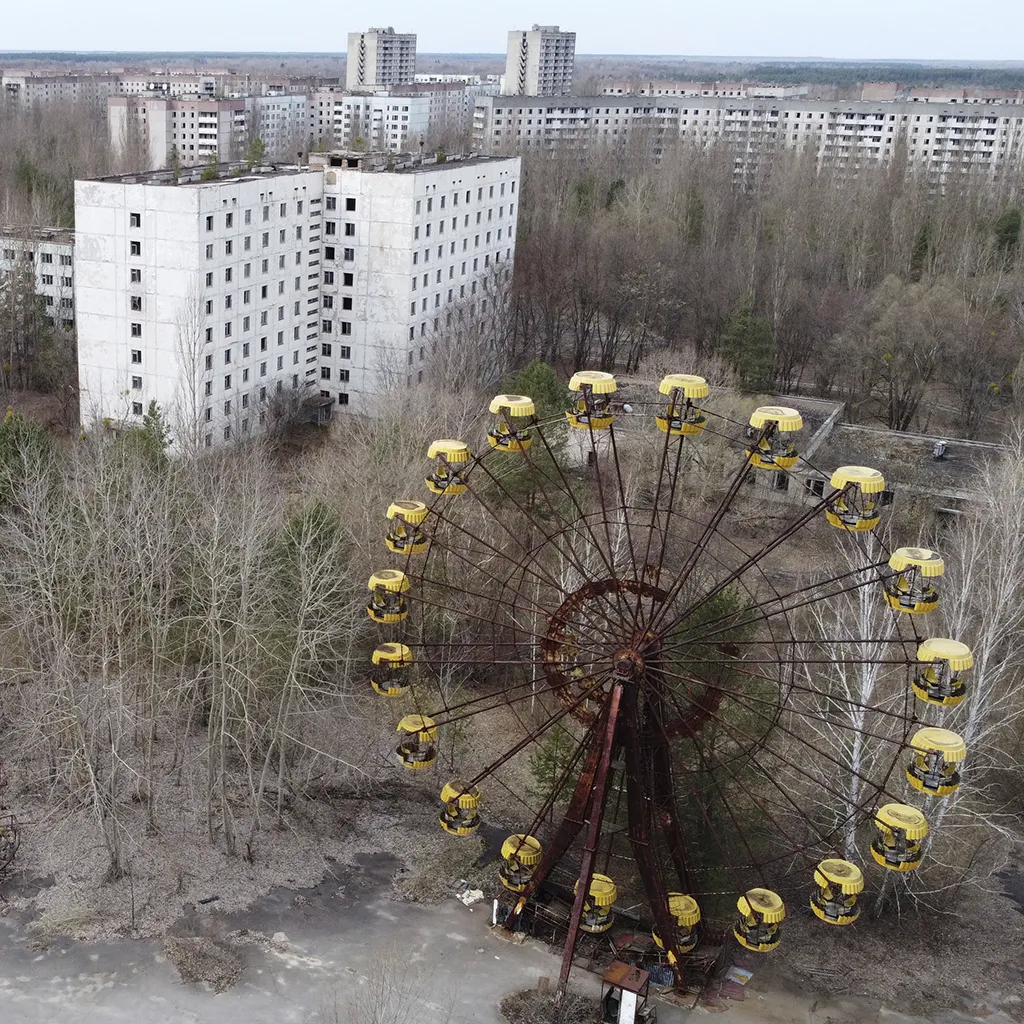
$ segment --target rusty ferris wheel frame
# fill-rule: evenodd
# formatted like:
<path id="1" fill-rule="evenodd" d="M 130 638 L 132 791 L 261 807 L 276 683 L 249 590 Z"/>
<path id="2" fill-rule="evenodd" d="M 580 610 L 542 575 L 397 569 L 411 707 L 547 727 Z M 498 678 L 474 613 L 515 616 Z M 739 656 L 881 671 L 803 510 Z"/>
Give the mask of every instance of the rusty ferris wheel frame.
<path id="1" fill-rule="evenodd" d="M 428 666 L 436 672 L 492 670 L 503 680 L 502 690 L 430 707 L 413 687 L 414 720 L 424 755 L 405 759 L 406 767 L 429 767 L 438 756 L 432 742 L 450 725 L 503 710 L 513 712 L 523 734 L 487 766 L 444 787 L 442 826 L 458 836 L 475 830 L 481 786 L 496 783 L 511 760 L 558 729 L 571 728 L 572 748 L 527 829 L 505 842 L 514 864 L 520 849 L 532 852 L 529 869 L 502 879 L 518 895 L 503 927 L 520 928 L 524 909 L 556 872 L 575 881 L 559 981 L 564 992 L 580 932 L 601 930 L 616 891 L 600 868 L 624 830 L 657 935 L 682 990 L 686 983 L 682 955 L 696 944 L 702 885 L 691 851 L 701 843 L 726 865 L 742 899 L 766 892 L 772 866 L 784 860 L 836 865 L 841 836 L 869 821 L 883 800 L 902 802 L 900 754 L 920 716 L 908 681 L 901 705 L 889 710 L 863 705 L 895 726 L 883 737 L 849 723 L 845 728 L 891 745 L 892 755 L 875 775 L 859 775 L 860 798 L 853 804 L 825 776 L 841 762 L 784 721 L 796 698 L 838 700 L 827 682 L 835 657 L 820 656 L 821 637 L 803 637 L 794 613 L 874 586 L 890 594 L 906 579 L 873 533 L 879 512 L 860 466 L 849 480 L 841 475 L 759 546 L 741 545 L 722 529 L 747 484 L 758 472 L 790 473 L 798 458 L 785 420 L 755 413 L 747 425 L 696 407 L 684 390 L 662 384 L 669 403 L 653 403 L 662 435 L 652 478 L 637 487 L 625 468 L 636 446 L 616 433 L 614 406 L 586 385 L 567 418 L 584 444 L 577 468 L 566 464 L 563 420 L 538 424 L 528 397 L 498 396 L 488 447 L 476 457 L 465 442 L 440 441 L 431 446 L 430 497 L 406 523 L 392 505 L 388 547 L 402 559 L 386 633 L 407 652 L 390 667 Z M 855 569 L 820 573 L 807 583 L 782 591 L 770 567 L 771 558 L 822 517 L 847 532 L 861 558 Z M 757 852 L 726 787 L 740 785 L 741 772 L 752 773 L 805 828 L 770 859 Z M 718 435 L 736 456 L 736 468 L 710 513 L 700 520 L 685 513 L 685 474 L 700 470 L 700 434 Z M 841 660 L 908 673 L 920 665 L 918 620 L 887 595 L 895 627 L 887 636 L 846 639 L 845 643 L 872 645 L 875 654 Z M 777 766 L 835 799 L 835 821 L 824 827 L 772 775 Z M 774 949 L 780 906 L 746 904 L 751 931 L 749 949 Z M 749 783 L 748 810 L 762 813 L 780 837 L 787 829 Z M 731 850 L 704 806 L 710 791 L 733 832 Z M 561 800 L 565 807 L 543 845 L 534 837 Z M 833 924 L 852 922 L 852 896 L 844 896 Z M 711 728 L 728 741 L 728 757 L 703 737 Z M 519 710 L 540 700 L 541 720 L 525 721 Z M 608 805 L 613 792 L 625 805 L 625 828 Z M 458 640 L 438 630 L 439 619 L 461 624 Z M 375 685 L 378 692 L 404 696 L 405 685 Z"/>

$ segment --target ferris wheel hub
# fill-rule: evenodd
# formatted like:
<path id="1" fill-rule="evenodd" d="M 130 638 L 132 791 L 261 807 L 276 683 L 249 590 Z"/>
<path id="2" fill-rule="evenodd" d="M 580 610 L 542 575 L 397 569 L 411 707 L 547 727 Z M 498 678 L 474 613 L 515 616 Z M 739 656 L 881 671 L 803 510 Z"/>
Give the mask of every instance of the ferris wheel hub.
<path id="1" fill-rule="evenodd" d="M 639 652 L 634 649 L 624 649 L 619 651 L 614 655 L 613 660 L 616 674 L 621 678 L 627 680 L 636 680 L 642 678 L 645 668 L 645 663 Z"/>

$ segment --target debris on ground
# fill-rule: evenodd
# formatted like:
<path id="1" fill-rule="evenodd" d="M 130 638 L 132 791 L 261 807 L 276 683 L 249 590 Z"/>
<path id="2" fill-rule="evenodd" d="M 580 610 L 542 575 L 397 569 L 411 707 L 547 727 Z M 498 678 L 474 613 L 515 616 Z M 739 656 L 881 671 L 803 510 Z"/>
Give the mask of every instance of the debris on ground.
<path id="1" fill-rule="evenodd" d="M 231 988 L 241 976 L 243 965 L 239 957 L 229 948 L 206 937 L 169 937 L 164 940 L 164 953 L 177 970 L 183 983 L 190 984 L 208 983 L 216 993 L 221 993 Z"/>

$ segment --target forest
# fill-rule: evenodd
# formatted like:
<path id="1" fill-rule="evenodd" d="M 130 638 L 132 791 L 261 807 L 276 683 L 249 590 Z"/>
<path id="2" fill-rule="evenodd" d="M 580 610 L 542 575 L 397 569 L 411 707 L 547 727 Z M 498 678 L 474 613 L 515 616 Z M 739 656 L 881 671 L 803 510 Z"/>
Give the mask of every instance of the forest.
<path id="1" fill-rule="evenodd" d="M 152 407 L 143 426 L 122 433 L 42 425 L 25 409 L 41 395 L 54 397 L 54 343 L 37 320 L 0 306 L 7 414 L 0 426 L 0 750 L 11 783 L 3 798 L 31 823 L 25 842 L 45 864 L 79 849 L 83 876 L 123 918 L 131 884 L 131 929 L 158 929 L 184 895 L 194 899 L 217 873 L 257 864 L 281 872 L 281 844 L 318 834 L 329 806 L 331 827 L 364 839 L 375 802 L 399 801 L 411 820 L 437 827 L 431 782 L 395 781 L 390 748 L 395 727 L 366 683 L 374 635 L 366 615 L 367 576 L 379 568 L 389 502 L 424 490 L 425 448 L 436 437 L 482 439 L 488 402 L 498 390 L 534 396 L 542 419 L 562 423 L 568 376 L 580 369 L 613 371 L 655 387 L 662 372 L 704 375 L 745 416 L 765 395 L 810 394 L 843 401 L 848 419 L 893 430 L 940 432 L 1007 443 L 1006 456 L 986 467 L 965 513 L 943 532 L 934 523 L 892 524 L 912 543 L 942 543 L 950 558 L 941 623 L 950 636 L 970 637 L 977 662 L 972 697 L 951 719 L 973 751 L 972 785 L 943 805 L 928 866 L 898 889 L 897 905 L 939 913 L 949 891 L 983 891 L 1018 839 L 1024 719 L 1016 697 L 1023 637 L 1024 443 L 1014 425 L 1024 395 L 1016 385 L 1024 339 L 1024 284 L 1019 183 L 1011 177 L 996 187 L 967 178 L 938 191 L 900 163 L 842 178 L 789 154 L 764 163 L 757 179 L 738 188 L 727 152 L 679 148 L 654 166 L 630 148 L 526 157 L 514 274 L 487 343 L 454 331 L 435 339 L 436 359 L 422 386 L 383 394 L 370 418 L 340 417 L 325 435 L 302 432 L 209 455 L 170 454 L 177 426 Z M 114 171 L 100 121 L 89 111 L 17 112 L 0 107 L 0 199 L 7 224 L 73 226 L 74 177 Z M 844 765 L 843 783 L 856 790 L 858 775 L 832 709 L 804 704 L 785 725 Z M 524 533 L 518 509 L 537 510 L 545 488 L 510 471 L 499 487 L 517 501 L 474 529 L 493 549 Z M 726 447 L 712 441 L 679 494 L 696 512 L 712 510 L 724 494 Z M 439 676 L 428 683 L 444 700 L 473 699 L 501 681 L 477 671 Z M 900 700 L 885 676 L 865 695 L 863 677 L 839 671 L 832 682 L 845 705 Z M 741 539 L 758 538 L 786 515 L 747 495 L 732 526 Z M 602 500 L 590 479 L 556 449 L 544 480 L 571 477 L 574 501 Z M 864 613 L 839 601 L 815 626 L 823 650 Z M 494 598 L 485 558 L 470 569 L 450 563 L 444 571 Z M 495 739 L 466 725 L 450 742 L 469 758 Z M 561 763 L 549 749 L 522 772 L 534 783 Z M 511 829 L 523 813 L 500 796 L 492 813 Z M 386 837 L 414 858 L 417 835 L 395 828 Z M 647 458 L 631 485 L 639 495 L 652 490 Z M 809 552 L 837 557 L 831 539 L 816 534 Z M 436 627 L 454 638 L 461 626 L 440 614 Z M 81 932 L 103 914 L 78 891 L 89 907 Z M 333 811 L 342 802 L 364 831 Z M 809 816 L 836 814 L 824 799 Z M 497 717 L 487 730 L 515 726 Z"/>

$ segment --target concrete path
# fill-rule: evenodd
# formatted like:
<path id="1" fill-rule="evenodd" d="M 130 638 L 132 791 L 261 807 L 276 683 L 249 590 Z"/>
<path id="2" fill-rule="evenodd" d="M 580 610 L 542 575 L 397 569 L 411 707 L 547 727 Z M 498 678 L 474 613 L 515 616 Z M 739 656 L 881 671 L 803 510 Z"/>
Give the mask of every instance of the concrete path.
<path id="1" fill-rule="evenodd" d="M 389 898 L 386 881 L 394 867 L 386 858 L 366 858 L 361 868 L 341 868 L 313 890 L 275 890 L 251 910 L 237 914 L 219 914 L 216 904 L 188 908 L 171 933 L 230 939 L 245 966 L 237 985 L 220 995 L 200 985 L 184 985 L 155 940 L 88 944 L 63 938 L 42 949 L 14 914 L 0 919 L 0 1023 L 11 1024 L 325 1024 L 503 1024 L 497 1006 L 504 995 L 536 985 L 539 977 L 557 978 L 559 960 L 538 943 L 510 944 L 489 931 L 487 903 L 468 909 L 453 899 L 435 908 L 399 903 Z M 726 1024 L 961 1024 L 978 1019 L 948 1013 L 929 1022 L 892 1013 L 865 1002 L 822 1006 L 800 992 L 761 991 L 756 977 L 745 1000 L 717 1013 L 661 1005 L 658 1024 L 681 1024 L 709 1015 Z M 1002 1015 L 983 1018 L 989 1024 L 1013 1024 Z M 596 993 L 598 979 L 587 976 L 580 981 Z"/>

